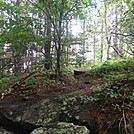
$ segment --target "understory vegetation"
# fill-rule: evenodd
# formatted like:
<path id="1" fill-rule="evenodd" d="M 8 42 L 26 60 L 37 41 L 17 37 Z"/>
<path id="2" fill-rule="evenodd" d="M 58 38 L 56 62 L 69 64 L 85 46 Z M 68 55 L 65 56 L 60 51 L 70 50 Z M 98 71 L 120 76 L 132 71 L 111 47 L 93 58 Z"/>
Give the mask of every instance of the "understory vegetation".
<path id="1" fill-rule="evenodd" d="M 118 124 L 119 128 L 122 133 L 131 134 L 133 133 L 133 129 L 129 127 L 129 123 L 131 127 L 132 125 L 134 103 L 134 58 L 129 58 L 125 59 L 122 59 L 107 61 L 100 65 L 100 64 L 92 66 L 83 74 L 75 78 L 71 73 L 62 76 L 57 80 L 52 72 L 46 73 L 45 71 L 39 72 L 34 72 L 29 75 L 24 77 L 12 76 L 5 76 L 0 79 L 0 85 L 1 83 L 0 91 L 2 95 L 1 99 L 6 98 L 6 96 L 26 96 L 26 93 L 28 93 L 31 91 L 28 89 L 34 89 L 43 91 L 45 95 L 45 93 L 49 93 L 53 94 L 54 93 L 59 92 L 63 93 L 63 90 L 69 90 L 72 95 L 74 96 L 77 101 L 75 101 L 76 105 L 81 106 L 82 109 L 90 111 L 90 115 L 91 114 L 95 115 L 99 124 L 99 129 L 100 133 L 103 132 L 104 126 L 101 124 L 105 124 L 104 120 L 107 120 L 109 129 L 112 124 L 117 123 L 114 121 L 120 121 L 116 124 Z M 91 84 L 95 85 L 96 82 L 97 85 L 92 93 L 87 91 L 92 90 Z M 70 105 L 67 102 L 67 107 L 72 109 L 74 105 L 73 100 Z M 84 80 L 86 84 L 86 93 L 84 88 L 81 90 Z M 109 131 L 105 129 L 106 133 Z M 89 81 L 86 80 L 88 77 Z M 76 90 L 73 92 L 74 88 Z M 87 113 L 84 115 L 87 116 Z M 61 78 L 63 79 L 61 82 Z M 91 83 L 94 81 L 95 83 Z M 108 115 L 108 119 L 106 119 L 107 117 Z M 66 106 L 66 101 L 65 104 Z"/>
<path id="2" fill-rule="evenodd" d="M 99 87 L 97 92 L 93 95 L 88 97 L 84 97 L 84 100 L 88 102 L 89 101 L 93 101 L 101 103 L 101 102 L 107 104 L 105 105 L 110 105 L 114 108 L 118 110 L 125 109 L 134 108 L 134 103 L 133 105 L 134 97 L 134 60 L 133 58 L 129 58 L 127 59 L 116 60 L 108 61 L 104 62 L 104 64 L 100 65 L 93 66 L 89 71 L 87 71 L 86 75 L 91 76 L 96 75 L 102 78 L 100 87 Z"/>
<path id="3" fill-rule="evenodd" d="M 95 94 L 88 96 L 82 96 L 82 101 L 83 103 L 87 103 L 91 101 L 93 101 L 101 103 L 101 102 L 106 104 L 107 105 L 111 105 L 116 109 L 120 110 L 126 108 L 126 109 L 133 108 L 134 95 L 133 91 L 134 81 L 134 59 L 132 58 L 126 58 L 128 59 L 124 59 L 107 61 L 100 65 L 101 64 L 95 65 L 93 66 L 88 69 L 83 77 L 88 77 L 86 76 L 92 77 L 96 76 L 101 78 L 101 81 L 99 86 L 96 90 Z M 43 72 L 38 72 L 34 75 L 23 81 L 22 82 L 23 85 L 25 85 L 25 88 L 44 83 L 51 85 L 54 85 L 61 82 L 59 81 L 62 79 L 57 79 L 57 81 L 51 72 L 47 73 L 42 71 Z M 22 75 L 21 77 L 15 76 L 10 76 L 6 75 L 0 79 L 0 84 L 1 84 L 0 88 L 0 92 L 8 91 L 17 81 L 19 82 L 23 77 Z M 67 79 L 63 78 L 64 82 L 69 80 L 69 81 L 73 80 L 72 77 L 73 74 L 66 75 Z"/>

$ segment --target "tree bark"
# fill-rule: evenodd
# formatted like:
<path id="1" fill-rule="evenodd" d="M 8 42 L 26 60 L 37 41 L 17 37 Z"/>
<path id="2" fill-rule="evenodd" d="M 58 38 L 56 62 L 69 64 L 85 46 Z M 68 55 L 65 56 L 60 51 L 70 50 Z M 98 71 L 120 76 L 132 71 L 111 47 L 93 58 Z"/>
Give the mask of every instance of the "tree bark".
<path id="1" fill-rule="evenodd" d="M 115 12 L 114 10 L 115 17 L 114 21 L 115 29 L 115 33 L 119 32 L 118 31 L 118 18 L 117 11 L 117 7 L 116 4 L 114 8 Z M 113 46 L 117 51 L 118 49 L 118 35 L 116 33 L 113 37 Z M 118 56 L 117 52 L 115 50 L 114 54 L 114 58 L 117 58 Z"/>
<path id="2" fill-rule="evenodd" d="M 46 34 L 48 38 L 48 39 L 45 43 L 44 50 L 45 48 L 45 59 L 44 68 L 48 70 L 51 69 L 51 53 L 50 55 L 51 47 L 51 23 L 47 18 L 47 25 Z"/>
<path id="3" fill-rule="evenodd" d="M 111 36 L 108 35 L 109 30 L 108 32 L 107 19 L 107 2 L 108 1 L 104 0 L 105 14 L 105 34 L 107 45 L 107 60 L 111 59 L 110 58 L 110 48 L 111 40 Z"/>
<path id="4" fill-rule="evenodd" d="M 100 61 L 103 62 L 103 46 L 104 48 L 103 43 L 104 45 L 103 33 L 104 23 L 102 21 L 102 25 L 101 30 L 102 31 L 101 36 L 101 50 Z"/>
<path id="5" fill-rule="evenodd" d="M 94 10 L 94 26 L 93 39 L 93 55 L 94 59 L 93 57 L 94 63 L 95 65 L 96 61 L 96 7 Z"/>

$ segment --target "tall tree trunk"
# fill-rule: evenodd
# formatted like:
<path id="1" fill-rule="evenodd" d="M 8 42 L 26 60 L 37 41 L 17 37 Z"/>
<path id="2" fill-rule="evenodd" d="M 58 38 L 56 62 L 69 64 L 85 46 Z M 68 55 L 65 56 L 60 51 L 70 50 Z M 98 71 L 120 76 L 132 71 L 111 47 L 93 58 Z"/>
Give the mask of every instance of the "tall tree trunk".
<path id="1" fill-rule="evenodd" d="M 61 42 L 62 28 L 63 19 L 64 7 L 64 3 L 65 5 L 64 0 L 62 0 L 62 8 L 59 15 L 59 20 L 58 27 L 58 31 L 57 36 L 58 34 L 58 39 L 57 44 L 58 42 L 57 46 L 58 44 L 57 51 L 57 65 L 56 72 L 57 76 L 60 76 L 61 72 L 61 54 L 62 56 L 61 50 L 62 46 Z"/>
<path id="2" fill-rule="evenodd" d="M 86 50 L 85 46 L 86 46 L 85 40 L 86 30 L 86 22 L 87 21 L 83 20 L 83 31 L 84 35 L 83 46 L 83 50 L 82 54 L 83 56 L 82 60 L 82 64 L 84 64 L 85 58 L 85 54 Z"/>
<path id="3" fill-rule="evenodd" d="M 104 17 L 105 15 L 104 19 L 105 17 L 105 33 L 107 45 L 107 60 L 111 59 L 110 58 L 110 50 L 111 40 L 111 36 L 108 36 L 108 31 L 109 33 L 107 23 L 107 2 L 108 1 L 104 0 L 105 13 Z"/>
<path id="4" fill-rule="evenodd" d="M 114 34 L 113 41 L 113 46 L 116 51 L 114 51 L 114 57 L 117 58 L 118 56 L 119 51 L 118 48 L 118 35 L 116 34 Z M 115 7 L 114 6 L 115 13 L 114 11 L 115 17 L 114 23 L 115 27 L 115 33 L 119 32 L 118 31 L 118 20 L 117 7 L 118 6 L 114 5 Z M 117 54 L 117 52 L 118 52 L 118 53 Z"/>
<path id="5" fill-rule="evenodd" d="M 96 62 L 96 7 L 94 10 L 94 26 L 93 39 L 93 55 L 94 65 Z"/>
<path id="6" fill-rule="evenodd" d="M 68 67 L 69 63 L 69 44 L 68 40 L 69 30 L 69 26 L 68 28 L 69 23 L 67 19 L 66 22 L 66 60 L 67 58 L 66 64 Z"/>
<path id="7" fill-rule="evenodd" d="M 123 40 L 123 36 L 119 36 L 119 44 L 118 48 L 119 46 L 120 56 L 121 54 L 123 58 L 124 56 L 124 49 Z M 124 17 L 123 16 L 123 4 L 120 8 L 120 18 Z M 119 31 L 121 34 L 122 30 L 121 31 L 122 27 L 122 26 L 120 25 Z M 121 2 L 121 4 L 122 4 L 122 3 Z"/>
<path id="8" fill-rule="evenodd" d="M 48 70 L 51 69 L 51 57 L 50 53 L 51 49 L 51 23 L 49 19 L 47 19 L 47 25 L 46 34 L 48 38 L 48 40 L 46 42 L 44 47 L 45 51 L 45 61 L 44 68 Z"/>
<path id="9" fill-rule="evenodd" d="M 58 44 L 57 51 L 57 61 L 56 72 L 57 76 L 60 76 L 61 72 L 61 22 L 59 22 L 59 30 L 58 37 L 57 46 Z"/>
<path id="10" fill-rule="evenodd" d="M 14 70 L 13 71 L 15 75 L 19 75 L 21 72 L 21 56 L 19 55 L 14 55 L 13 60 L 14 58 Z"/>
<path id="11" fill-rule="evenodd" d="M 102 31 L 101 36 L 101 50 L 100 61 L 103 62 L 103 49 L 104 45 L 103 47 L 104 43 L 104 39 L 103 38 L 104 34 L 103 36 L 104 23 L 102 21 L 101 33 Z"/>

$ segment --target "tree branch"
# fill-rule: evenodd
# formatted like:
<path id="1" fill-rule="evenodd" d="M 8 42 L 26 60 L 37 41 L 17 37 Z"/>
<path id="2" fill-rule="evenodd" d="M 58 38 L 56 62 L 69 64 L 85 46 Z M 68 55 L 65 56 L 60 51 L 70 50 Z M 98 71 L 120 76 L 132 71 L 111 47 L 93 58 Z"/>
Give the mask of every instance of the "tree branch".
<path id="1" fill-rule="evenodd" d="M 121 55 L 118 49 L 117 49 L 113 46 L 111 46 L 118 55 L 122 58 L 123 57 L 122 53 Z"/>
<path id="2" fill-rule="evenodd" d="M 76 7 L 77 3 L 76 2 L 74 6 L 71 7 L 73 8 L 71 8 L 67 11 L 63 17 L 64 20 L 69 13 L 70 12 Z"/>
<path id="3" fill-rule="evenodd" d="M 111 34 L 114 34 L 124 36 L 126 37 L 130 36 L 134 36 L 133 34 L 129 34 L 117 33 L 111 32 Z"/>
<path id="4" fill-rule="evenodd" d="M 39 4 L 34 3 L 29 0 L 28 0 L 32 5 L 37 7 L 39 9 L 44 12 L 51 22 L 55 29 L 58 35 L 58 30 L 55 24 L 53 19 L 52 18 L 50 13 L 48 9 L 50 7 L 45 6 L 45 9 L 47 10 L 45 10 L 38 5 Z"/>

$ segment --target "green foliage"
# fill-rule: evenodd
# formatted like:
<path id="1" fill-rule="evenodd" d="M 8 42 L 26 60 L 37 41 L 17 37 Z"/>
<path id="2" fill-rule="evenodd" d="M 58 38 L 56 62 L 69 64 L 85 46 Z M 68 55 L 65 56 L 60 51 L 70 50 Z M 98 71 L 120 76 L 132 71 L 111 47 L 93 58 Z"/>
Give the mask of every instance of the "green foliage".
<path id="1" fill-rule="evenodd" d="M 14 81 L 18 79 L 18 77 L 12 76 L 5 76 L 1 78 L 0 81 L 0 86 L 1 84 L 0 88 L 0 92 L 3 92 L 4 90 L 8 90 L 13 83 Z"/>
<path id="2" fill-rule="evenodd" d="M 115 87 L 110 89 L 108 88 L 99 90 L 96 94 L 89 96 L 86 95 L 78 97 L 80 98 L 80 102 L 84 105 L 86 104 L 90 104 L 91 102 L 95 102 L 97 104 L 102 104 L 108 107 L 110 106 L 110 107 L 112 106 L 115 110 L 119 110 L 121 111 L 123 109 L 127 109 L 134 108 L 133 102 L 134 100 L 134 93 L 130 90 L 126 88 L 122 87 L 123 88 Z"/>
<path id="3" fill-rule="evenodd" d="M 124 10 L 123 15 L 120 20 L 119 23 L 120 27 L 121 26 L 120 30 L 122 34 L 124 39 L 123 39 L 124 41 L 127 40 L 127 42 L 130 46 L 131 43 L 131 45 L 133 44 L 134 28 L 133 21 L 134 23 L 134 1 L 132 0 L 107 0 L 113 4 L 114 2 L 118 7 L 122 8 L 124 5 Z M 132 48 L 134 46 L 131 46 L 131 50 Z M 126 35 L 128 36 L 125 36 Z"/>
<path id="4" fill-rule="evenodd" d="M 86 97 L 87 102 L 85 103 L 89 102 L 94 101 L 92 102 L 104 103 L 104 105 L 110 106 L 110 105 L 115 108 L 113 109 L 119 110 L 133 108 L 134 106 L 132 102 L 134 101 L 134 97 L 133 88 L 130 83 L 130 87 L 126 85 L 126 84 L 122 82 L 125 81 L 129 83 L 134 82 L 134 59 L 132 58 L 128 58 L 130 59 L 114 60 L 110 61 L 106 61 L 104 64 L 100 65 L 93 66 L 91 70 L 87 71 L 87 75 L 97 75 L 101 77 L 102 77 L 102 87 L 100 87 L 100 90 L 95 94 L 91 96 Z M 85 97 L 83 97 L 83 102 L 85 101 Z"/>
<path id="5" fill-rule="evenodd" d="M 79 97 L 80 103 L 86 105 L 84 104 L 89 104 L 90 102 L 94 102 L 95 101 L 96 102 L 100 100 L 100 98 L 96 96 L 91 96 L 83 95 L 85 96 L 81 96 Z M 77 96 L 77 98 L 78 98 L 78 97 Z"/>
<path id="6" fill-rule="evenodd" d="M 88 72 L 87 70 L 87 75 L 97 75 L 103 78 L 103 81 L 106 82 L 113 83 L 111 82 L 122 80 L 134 80 L 134 60 L 133 58 L 130 58 L 126 59 L 117 60 L 107 61 L 105 62 L 101 65 L 96 65 L 92 67 L 92 70 L 91 68 Z"/>
<path id="7" fill-rule="evenodd" d="M 31 86 L 36 84 L 39 83 L 43 82 L 47 79 L 44 77 L 29 77 L 31 78 L 27 80 L 26 83 L 27 86 Z"/>
<path id="8" fill-rule="evenodd" d="M 3 78 L 0 80 L 1 90 L 3 90 L 9 87 L 10 83 L 10 78 Z"/>

